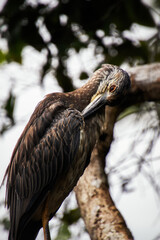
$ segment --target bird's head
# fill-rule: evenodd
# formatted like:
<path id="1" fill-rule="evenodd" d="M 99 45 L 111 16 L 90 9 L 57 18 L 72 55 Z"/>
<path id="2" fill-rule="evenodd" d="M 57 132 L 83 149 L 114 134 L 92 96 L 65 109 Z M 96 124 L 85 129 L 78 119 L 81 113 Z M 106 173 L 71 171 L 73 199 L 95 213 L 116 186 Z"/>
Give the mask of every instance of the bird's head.
<path id="1" fill-rule="evenodd" d="M 116 105 L 120 103 L 120 101 L 126 93 L 127 91 L 130 87 L 130 80 L 129 75 L 125 71 L 118 67 L 109 64 L 105 64 L 98 70 L 94 73 L 93 77 L 93 81 L 99 79 L 96 93 L 92 96 L 90 103 L 86 106 L 82 112 L 84 118 L 88 117 L 93 113 L 95 112 L 103 106 L 107 105 L 112 106 Z"/>

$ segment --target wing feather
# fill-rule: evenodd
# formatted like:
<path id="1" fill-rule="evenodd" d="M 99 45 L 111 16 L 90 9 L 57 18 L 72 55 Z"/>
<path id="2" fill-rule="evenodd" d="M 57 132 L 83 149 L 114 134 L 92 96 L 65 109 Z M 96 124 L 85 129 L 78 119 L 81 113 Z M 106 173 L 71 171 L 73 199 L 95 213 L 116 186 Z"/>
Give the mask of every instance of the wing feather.
<path id="1" fill-rule="evenodd" d="M 11 234 L 17 234 L 16 232 L 18 228 L 20 220 L 25 216 L 22 222 L 26 224 L 30 217 L 36 210 L 38 208 L 37 203 L 40 204 L 51 187 L 55 184 L 56 180 L 59 176 L 67 171 L 77 152 L 80 138 L 80 130 L 83 124 L 83 119 L 81 115 L 77 110 L 67 109 L 64 108 L 62 103 L 54 103 L 54 106 L 47 108 L 35 119 L 34 113 L 17 143 L 7 170 L 6 175 L 8 175 L 6 193 L 7 206 L 10 207 L 11 229 Z"/>

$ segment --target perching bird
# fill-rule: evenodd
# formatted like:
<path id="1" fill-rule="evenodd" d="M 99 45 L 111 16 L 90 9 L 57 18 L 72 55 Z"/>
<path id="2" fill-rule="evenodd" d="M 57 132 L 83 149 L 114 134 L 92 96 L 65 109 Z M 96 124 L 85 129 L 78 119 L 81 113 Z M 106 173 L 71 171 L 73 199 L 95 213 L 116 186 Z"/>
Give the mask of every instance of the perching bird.
<path id="1" fill-rule="evenodd" d="M 105 118 L 105 105 L 111 106 L 119 103 L 129 88 L 130 86 L 130 80 L 128 74 L 124 71 L 116 66 L 106 64 L 94 73 L 91 79 L 82 87 L 70 93 L 53 93 L 46 96 L 37 106 L 16 145 L 12 155 L 10 163 L 5 174 L 7 178 L 6 189 L 6 202 L 7 206 L 10 210 L 10 225 L 9 240 L 31 240 L 35 239 L 41 227 L 43 227 L 44 235 L 44 240 L 49 240 L 50 238 L 48 223 L 57 211 L 65 198 L 66 198 L 73 188 L 89 163 L 92 150 L 101 133 Z"/>

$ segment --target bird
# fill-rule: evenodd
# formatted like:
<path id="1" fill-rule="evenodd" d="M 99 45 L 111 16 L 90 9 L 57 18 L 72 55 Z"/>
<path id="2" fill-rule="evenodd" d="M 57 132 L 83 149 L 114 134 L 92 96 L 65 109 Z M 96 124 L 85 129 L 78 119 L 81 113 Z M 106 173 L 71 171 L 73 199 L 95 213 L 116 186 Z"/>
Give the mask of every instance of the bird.
<path id="1" fill-rule="evenodd" d="M 128 73 L 119 67 L 111 64 L 103 64 L 82 87 L 71 92 L 65 93 L 51 93 L 45 96 L 43 100 L 39 102 L 16 144 L 12 154 L 10 162 L 5 173 L 3 183 L 6 178 L 6 191 L 5 202 L 10 214 L 10 227 L 8 240 L 32 240 L 36 238 L 40 229 L 43 226 L 44 240 L 50 240 L 49 222 L 58 210 L 64 200 L 74 188 L 85 169 L 89 164 L 92 151 L 102 132 L 105 119 L 105 106 L 114 106 L 119 104 L 123 100 L 131 85 Z"/>

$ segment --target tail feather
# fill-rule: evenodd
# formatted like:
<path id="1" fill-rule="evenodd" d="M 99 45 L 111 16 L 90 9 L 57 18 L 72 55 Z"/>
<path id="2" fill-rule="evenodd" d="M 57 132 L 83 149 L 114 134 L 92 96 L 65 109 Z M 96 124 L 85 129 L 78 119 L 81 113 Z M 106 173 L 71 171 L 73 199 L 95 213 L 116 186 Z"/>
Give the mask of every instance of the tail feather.
<path id="1" fill-rule="evenodd" d="M 42 226 L 42 225 L 41 221 L 38 222 L 31 220 L 30 221 L 24 229 L 23 227 L 23 231 L 19 226 L 17 233 L 17 236 L 16 237 L 12 235 L 12 231 L 10 229 L 8 240 L 35 240 L 36 237 L 39 231 Z"/>

